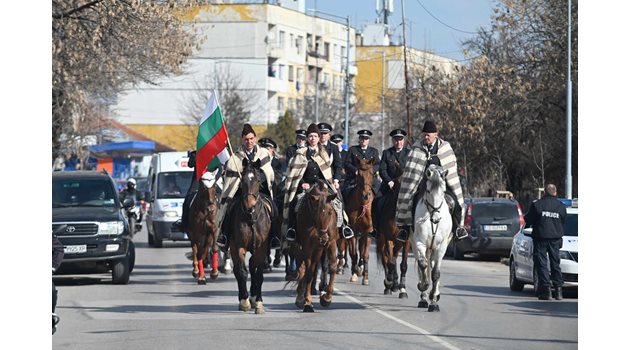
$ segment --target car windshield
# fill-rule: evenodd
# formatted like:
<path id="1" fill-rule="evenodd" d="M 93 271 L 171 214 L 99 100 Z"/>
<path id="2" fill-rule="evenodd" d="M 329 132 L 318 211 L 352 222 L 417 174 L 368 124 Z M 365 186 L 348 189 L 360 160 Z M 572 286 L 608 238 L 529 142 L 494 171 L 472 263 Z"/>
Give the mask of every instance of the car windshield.
<path id="1" fill-rule="evenodd" d="M 564 226 L 565 231 L 564 235 L 567 236 L 573 236 L 577 237 L 578 235 L 578 215 L 576 214 L 568 214 L 565 221 L 565 228 Z"/>
<path id="2" fill-rule="evenodd" d="M 192 171 L 185 171 L 181 172 L 163 172 L 158 175 L 158 191 L 157 198 L 185 198 L 185 196 L 192 179 L 193 173 Z"/>
<path id="3" fill-rule="evenodd" d="M 111 181 L 106 179 L 87 178 L 83 179 L 53 179 L 52 188 L 52 208 L 67 207 L 81 207 L 85 206 L 94 207 L 113 207 L 115 204 L 115 195 Z"/>
<path id="4" fill-rule="evenodd" d="M 478 204 L 473 204 L 472 212 L 474 217 L 478 218 L 482 217 L 498 219 L 505 219 L 509 218 L 518 217 L 518 212 L 515 204 L 501 203 L 480 203 Z"/>

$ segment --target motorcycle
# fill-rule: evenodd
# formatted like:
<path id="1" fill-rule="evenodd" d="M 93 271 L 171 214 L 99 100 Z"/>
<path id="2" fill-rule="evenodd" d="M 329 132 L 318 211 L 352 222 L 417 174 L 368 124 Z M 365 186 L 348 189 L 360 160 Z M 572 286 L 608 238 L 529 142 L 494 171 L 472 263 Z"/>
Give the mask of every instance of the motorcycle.
<path id="1" fill-rule="evenodd" d="M 132 198 L 128 198 L 124 200 L 123 205 L 128 222 L 131 236 L 134 237 L 135 233 L 140 231 L 142 228 L 142 224 L 143 214 L 140 205 Z"/>

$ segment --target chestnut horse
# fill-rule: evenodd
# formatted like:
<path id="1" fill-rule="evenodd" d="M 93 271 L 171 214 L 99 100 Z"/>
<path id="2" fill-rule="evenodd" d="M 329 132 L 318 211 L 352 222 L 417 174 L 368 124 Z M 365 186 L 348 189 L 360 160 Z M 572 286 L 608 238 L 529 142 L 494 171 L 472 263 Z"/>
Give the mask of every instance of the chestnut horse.
<path id="1" fill-rule="evenodd" d="M 192 275 L 196 278 L 198 284 L 206 284 L 206 279 L 204 269 L 204 263 L 211 247 L 212 249 L 212 269 L 210 275 L 212 279 L 216 279 L 219 275 L 218 268 L 218 247 L 216 244 L 216 236 L 218 231 L 217 220 L 218 202 L 216 178 L 216 172 L 212 173 L 206 172 L 199 181 L 199 188 L 192 201 L 188 216 L 189 228 L 187 233 L 189 237 L 192 249 L 192 253 L 190 257 L 193 261 L 193 268 Z"/>
<path id="2" fill-rule="evenodd" d="M 336 242 L 339 238 L 337 226 L 337 216 L 331 202 L 338 194 L 329 194 L 328 185 L 320 179 L 305 195 L 297 213 L 296 239 L 292 245 L 292 251 L 297 260 L 298 272 L 298 284 L 295 305 L 299 308 L 303 308 L 303 312 L 314 312 L 311 296 L 317 277 L 317 265 L 322 261 L 327 261 L 329 266 L 322 266 L 322 276 L 320 292 L 320 304 L 324 307 L 331 305 L 337 262 L 336 258 L 337 246 Z M 328 274 L 328 281 L 325 280 Z"/>
<path id="3" fill-rule="evenodd" d="M 264 314 L 264 310 L 262 294 L 263 272 L 268 253 L 269 235 L 271 225 L 272 209 L 271 205 L 259 192 L 261 184 L 262 172 L 260 159 L 253 162 L 244 157 L 242 177 L 240 183 L 240 195 L 233 198 L 235 202 L 231 209 L 230 222 L 226 223 L 230 233 L 229 248 L 234 267 L 233 270 L 238 286 L 239 310 L 244 311 L 249 311 L 254 303 L 256 314 Z M 247 291 L 248 266 L 251 274 L 251 282 L 249 295 Z M 247 252 L 252 253 L 247 265 L 245 260 Z"/>
<path id="4" fill-rule="evenodd" d="M 373 229 L 371 210 L 374 194 L 372 190 L 373 166 L 376 159 L 372 158 L 368 160 L 358 159 L 358 173 L 356 177 L 356 186 L 351 189 L 344 200 L 346 212 L 348 216 L 348 223 L 354 232 L 355 236 L 340 243 L 340 250 L 344 252 L 346 243 L 352 260 L 351 272 L 352 270 L 351 282 L 357 282 L 359 273 L 363 275 L 362 285 L 369 285 L 368 269 L 369 251 L 371 239 L 368 235 Z M 359 240 L 359 252 L 357 252 L 357 237 Z"/>
<path id="5" fill-rule="evenodd" d="M 399 298 L 408 298 L 405 285 L 407 268 L 407 258 L 411 247 L 409 239 L 403 242 L 396 239 L 399 230 L 396 224 L 396 205 L 400 189 L 400 177 L 402 176 L 403 170 L 399 163 L 395 162 L 396 168 L 394 172 L 394 185 L 392 189 L 381 197 L 382 203 L 378 203 L 379 215 L 376 224 L 378 235 L 376 253 L 385 271 L 384 285 L 385 285 L 384 295 L 390 295 L 394 292 L 400 291 Z M 398 282 L 398 275 L 396 266 L 396 262 L 402 249 L 402 260 L 400 264 L 400 282 Z"/>

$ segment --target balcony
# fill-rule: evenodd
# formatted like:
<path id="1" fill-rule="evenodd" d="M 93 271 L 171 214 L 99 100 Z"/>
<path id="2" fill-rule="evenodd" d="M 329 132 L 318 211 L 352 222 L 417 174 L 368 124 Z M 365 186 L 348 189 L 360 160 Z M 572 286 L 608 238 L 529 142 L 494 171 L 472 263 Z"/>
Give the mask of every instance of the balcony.
<path id="1" fill-rule="evenodd" d="M 277 46 L 273 45 L 275 46 L 268 46 L 267 49 L 267 56 L 269 57 L 276 58 L 280 58 L 284 56 L 284 49 Z"/>
<path id="2" fill-rule="evenodd" d="M 267 90 L 270 92 L 283 93 L 287 93 L 289 89 L 289 82 L 284 80 L 279 79 L 274 77 L 268 77 L 267 80 Z"/>

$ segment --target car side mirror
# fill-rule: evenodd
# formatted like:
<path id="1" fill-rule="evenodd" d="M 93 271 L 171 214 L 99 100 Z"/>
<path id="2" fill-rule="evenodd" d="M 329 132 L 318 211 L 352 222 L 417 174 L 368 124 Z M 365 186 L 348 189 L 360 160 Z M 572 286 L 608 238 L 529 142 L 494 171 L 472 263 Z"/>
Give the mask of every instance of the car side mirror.
<path id="1" fill-rule="evenodd" d="M 133 199 L 134 198 L 125 198 L 122 204 L 123 208 L 127 209 L 132 207 L 136 204 L 135 203 Z"/>

